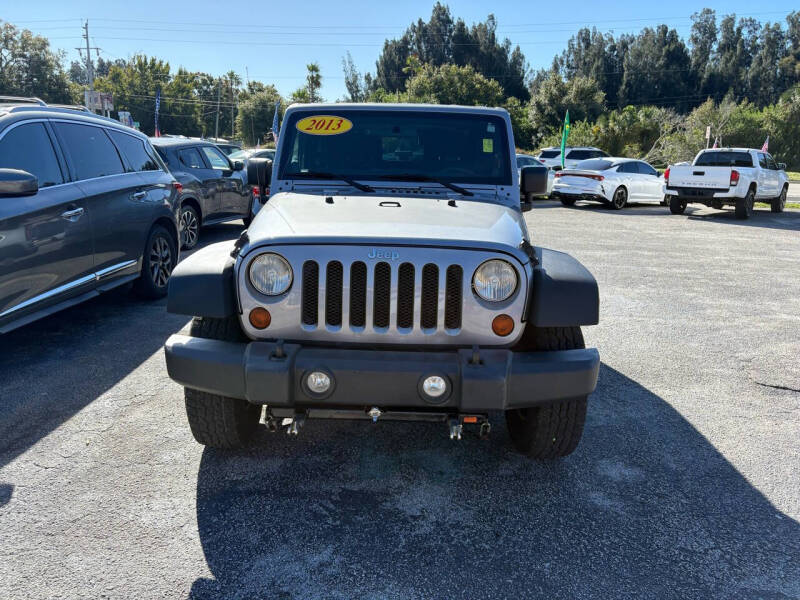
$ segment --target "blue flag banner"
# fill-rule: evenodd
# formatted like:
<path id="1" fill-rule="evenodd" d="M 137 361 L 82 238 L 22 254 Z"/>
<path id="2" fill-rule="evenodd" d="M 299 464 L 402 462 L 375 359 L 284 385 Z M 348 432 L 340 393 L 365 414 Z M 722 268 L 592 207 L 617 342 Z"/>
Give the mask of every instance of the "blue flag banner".
<path id="1" fill-rule="evenodd" d="M 159 113 L 161 100 L 161 91 L 159 88 L 157 91 L 155 103 L 154 124 L 155 125 L 154 130 L 154 137 L 160 137 L 160 132 L 158 122 Z"/>
<path id="2" fill-rule="evenodd" d="M 280 100 L 276 104 L 275 109 L 272 126 L 272 130 L 274 137 L 276 143 L 278 141 L 279 131 L 279 114 Z"/>

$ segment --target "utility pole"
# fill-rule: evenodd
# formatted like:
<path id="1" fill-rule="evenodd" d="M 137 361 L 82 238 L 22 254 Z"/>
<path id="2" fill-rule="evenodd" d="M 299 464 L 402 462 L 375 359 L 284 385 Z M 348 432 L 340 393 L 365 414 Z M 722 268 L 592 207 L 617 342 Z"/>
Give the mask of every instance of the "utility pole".
<path id="1" fill-rule="evenodd" d="M 94 89 L 93 85 L 94 83 L 94 76 L 93 67 L 90 54 L 91 48 L 90 49 L 88 18 L 83 27 L 84 31 L 83 36 L 86 42 L 86 60 L 87 76 L 90 90 Z"/>
<path id="2" fill-rule="evenodd" d="M 221 78 L 218 78 L 218 85 L 217 106 L 216 110 L 215 129 L 215 138 L 218 138 L 219 128 L 219 118 L 220 104 Z"/>
<path id="3" fill-rule="evenodd" d="M 234 106 L 233 85 L 233 81 L 230 79 L 231 105 L 231 139 L 232 141 L 235 135 L 234 126 Z"/>

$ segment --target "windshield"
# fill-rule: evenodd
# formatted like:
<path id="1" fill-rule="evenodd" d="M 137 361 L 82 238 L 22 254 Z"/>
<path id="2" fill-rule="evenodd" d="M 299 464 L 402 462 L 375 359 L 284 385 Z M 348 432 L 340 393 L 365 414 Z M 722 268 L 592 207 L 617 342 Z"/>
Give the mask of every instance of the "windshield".
<path id="1" fill-rule="evenodd" d="M 577 163 L 574 168 L 582 170 L 592 170 L 601 171 L 609 169 L 613 165 L 612 161 L 605 160 L 599 159 L 591 159 L 587 160 L 584 160 Z"/>
<path id="2" fill-rule="evenodd" d="M 558 157 L 560 154 L 560 150 L 545 150 L 540 153 L 539 158 L 542 159 L 550 159 Z"/>
<path id="3" fill-rule="evenodd" d="M 698 156 L 694 166 L 711 166 L 732 167 L 736 166 L 741 167 L 753 167 L 752 156 L 746 152 L 724 151 L 713 151 L 711 152 L 705 152 Z"/>
<path id="4" fill-rule="evenodd" d="M 230 160 L 241 160 L 249 158 L 252 153 L 253 155 L 253 150 L 237 150 L 229 155 Z"/>
<path id="5" fill-rule="evenodd" d="M 279 179 L 314 179 L 316 174 L 330 174 L 354 180 L 436 180 L 441 182 L 476 183 L 492 185 L 510 185 L 512 180 L 509 146 L 504 118 L 495 115 L 446 113 L 428 111 L 366 110 L 341 110 L 326 108 L 319 113 L 295 111 L 284 127 L 279 170 Z"/>

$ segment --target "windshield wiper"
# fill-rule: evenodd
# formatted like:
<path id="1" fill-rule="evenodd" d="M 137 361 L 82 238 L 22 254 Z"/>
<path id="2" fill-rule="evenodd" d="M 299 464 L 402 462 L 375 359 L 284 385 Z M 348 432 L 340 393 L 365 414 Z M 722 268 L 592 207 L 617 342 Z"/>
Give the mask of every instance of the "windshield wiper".
<path id="1" fill-rule="evenodd" d="M 450 182 L 443 181 L 437 178 L 425 175 L 406 173 L 408 174 L 384 175 L 380 176 L 379 179 L 384 180 L 390 180 L 416 182 L 430 182 L 437 183 L 454 191 L 464 196 L 473 196 L 474 193 Z"/>
<path id="2" fill-rule="evenodd" d="M 295 177 L 313 179 L 334 179 L 343 181 L 363 192 L 375 192 L 375 189 L 368 185 L 360 183 L 350 178 L 335 174 L 326 172 L 309 171 L 309 172 L 286 173 L 284 177 L 288 178 Z"/>

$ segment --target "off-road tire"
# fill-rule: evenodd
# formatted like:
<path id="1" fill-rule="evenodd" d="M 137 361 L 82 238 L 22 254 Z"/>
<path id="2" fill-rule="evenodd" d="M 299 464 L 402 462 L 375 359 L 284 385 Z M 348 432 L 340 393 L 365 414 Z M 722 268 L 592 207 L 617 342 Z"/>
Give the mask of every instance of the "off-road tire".
<path id="1" fill-rule="evenodd" d="M 747 219 L 753 214 L 755 198 L 755 190 L 751 187 L 744 198 L 737 198 L 735 204 L 735 217 L 740 220 Z"/>
<path id="2" fill-rule="evenodd" d="M 572 206 L 575 204 L 576 200 L 573 198 L 565 196 L 560 196 L 559 199 L 563 206 Z"/>
<path id="3" fill-rule="evenodd" d="M 784 186 L 779 196 L 771 200 L 771 212 L 776 213 L 784 212 L 788 190 L 787 186 Z"/>
<path id="4" fill-rule="evenodd" d="M 225 397 L 185 387 L 185 401 L 187 416 L 192 434 L 198 442 L 207 446 L 223 449 L 233 449 L 245 447 L 257 429 L 261 413 L 261 407 L 241 399 Z M 194 318 L 189 333 L 194 337 L 234 342 L 246 340 L 236 317 L 222 319 L 212 318 Z"/>
<path id="5" fill-rule="evenodd" d="M 582 436 L 587 407 L 587 396 L 582 396 L 537 407 L 509 410 L 505 412 L 507 428 L 513 444 L 518 451 L 533 459 L 549 459 L 567 456 L 575 450 Z M 552 351 L 584 348 L 585 344 L 580 328 L 576 327 L 535 328 L 528 326 L 517 348 L 528 351 Z"/>
<path id="6" fill-rule="evenodd" d="M 142 258 L 142 265 L 140 277 L 133 284 L 134 293 L 148 299 L 156 299 L 164 297 L 168 290 L 168 279 L 177 262 L 178 254 L 178 243 L 174 235 L 160 225 L 154 225 L 149 234 L 147 240 Z M 164 256 L 164 252 L 168 252 L 168 256 Z"/>
<path id="7" fill-rule="evenodd" d="M 626 188 L 620 185 L 615 191 L 611 201 L 609 205 L 612 209 L 617 210 L 622 210 L 627 205 L 628 199 L 628 193 Z"/>
<path id="8" fill-rule="evenodd" d="M 670 196 L 669 205 L 671 213 L 676 215 L 683 214 L 685 210 L 687 205 L 685 201 L 681 200 L 676 196 Z"/>

